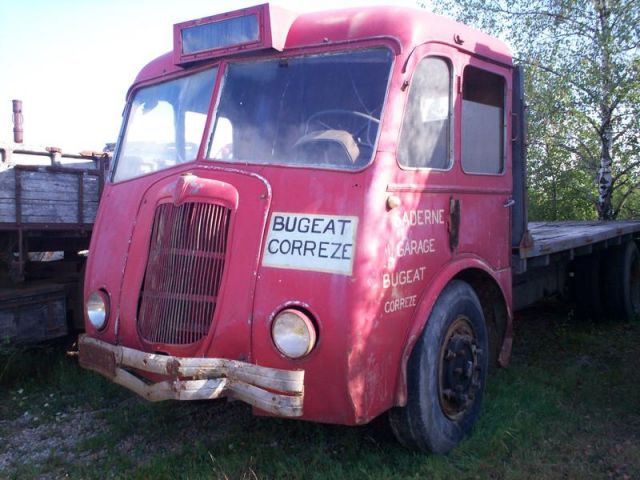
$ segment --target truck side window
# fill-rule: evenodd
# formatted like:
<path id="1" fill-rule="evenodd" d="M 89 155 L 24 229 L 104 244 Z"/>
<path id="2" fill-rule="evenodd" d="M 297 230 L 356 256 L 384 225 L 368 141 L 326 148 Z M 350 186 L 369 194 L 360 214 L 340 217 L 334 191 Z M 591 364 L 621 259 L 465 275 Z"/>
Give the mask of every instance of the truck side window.
<path id="1" fill-rule="evenodd" d="M 462 166 L 464 171 L 468 173 L 491 174 L 499 174 L 503 171 L 504 163 L 504 134 L 505 124 L 504 120 L 505 88 L 504 78 L 498 75 L 471 66 L 467 66 L 464 71 L 463 86 L 462 115 Z"/>
<path id="2" fill-rule="evenodd" d="M 429 57 L 421 60 L 412 78 L 410 91 L 398 149 L 398 159 L 401 166 L 412 168 L 448 169 L 451 165 L 450 144 L 451 106 L 451 68 L 446 60 L 436 57 Z"/>

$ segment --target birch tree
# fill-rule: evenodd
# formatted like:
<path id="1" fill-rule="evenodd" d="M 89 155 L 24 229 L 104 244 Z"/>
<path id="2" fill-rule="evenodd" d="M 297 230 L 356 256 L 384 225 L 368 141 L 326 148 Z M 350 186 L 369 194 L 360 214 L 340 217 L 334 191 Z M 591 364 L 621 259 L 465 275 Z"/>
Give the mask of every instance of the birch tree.
<path id="1" fill-rule="evenodd" d="M 613 219 L 623 215 L 629 205 L 638 203 L 638 189 L 640 183 L 640 4 L 637 0 L 443 0 L 437 4 L 435 10 L 505 39 L 513 46 L 516 61 L 525 65 L 527 75 L 535 80 L 526 84 L 531 117 L 529 153 L 531 168 L 532 199 L 550 192 L 534 190 L 547 184 L 558 172 L 567 171 L 560 184 L 569 196 L 565 201 L 595 205 L 594 213 L 601 220 Z"/>

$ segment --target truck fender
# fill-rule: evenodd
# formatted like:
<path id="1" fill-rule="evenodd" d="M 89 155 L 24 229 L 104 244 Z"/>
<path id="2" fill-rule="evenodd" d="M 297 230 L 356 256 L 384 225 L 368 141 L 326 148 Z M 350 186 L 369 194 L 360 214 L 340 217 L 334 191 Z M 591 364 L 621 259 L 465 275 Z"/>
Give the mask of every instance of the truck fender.
<path id="1" fill-rule="evenodd" d="M 424 290 L 414 314 L 413 321 L 405 342 L 398 373 L 394 405 L 405 406 L 407 399 L 407 391 L 406 374 L 408 360 L 417 341 L 427 322 L 434 304 L 441 292 L 448 283 L 455 278 L 459 278 L 471 284 L 477 292 L 482 302 L 483 296 L 477 290 L 478 282 L 468 281 L 478 274 L 485 278 L 482 284 L 486 284 L 486 277 L 490 277 L 492 286 L 500 298 L 498 302 L 503 309 L 504 321 L 502 337 L 499 341 L 499 346 L 497 362 L 500 366 L 507 366 L 510 355 L 513 335 L 512 328 L 511 295 L 511 268 L 496 272 L 490 268 L 488 264 L 475 255 L 468 254 L 459 256 L 452 262 L 445 265 Z M 483 304 L 486 317 L 486 310 L 488 306 Z"/>

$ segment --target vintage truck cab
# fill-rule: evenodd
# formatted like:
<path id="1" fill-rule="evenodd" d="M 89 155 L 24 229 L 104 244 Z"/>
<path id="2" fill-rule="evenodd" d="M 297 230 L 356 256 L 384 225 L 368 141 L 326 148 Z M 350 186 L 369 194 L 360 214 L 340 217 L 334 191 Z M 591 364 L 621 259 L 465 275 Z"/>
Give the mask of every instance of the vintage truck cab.
<path id="1" fill-rule="evenodd" d="M 267 4 L 174 25 L 174 51 L 152 61 L 140 72 L 128 94 L 123 125 L 97 217 L 86 272 L 86 335 L 80 339 L 80 363 L 152 400 L 234 397 L 253 405 L 256 413 L 351 425 L 363 424 L 389 410 L 394 432 L 406 446 L 446 453 L 468 434 L 478 414 L 489 363 L 509 361 L 511 338 L 512 91 L 514 68 L 506 45 L 476 30 L 418 9 L 377 7 L 295 14 Z"/>

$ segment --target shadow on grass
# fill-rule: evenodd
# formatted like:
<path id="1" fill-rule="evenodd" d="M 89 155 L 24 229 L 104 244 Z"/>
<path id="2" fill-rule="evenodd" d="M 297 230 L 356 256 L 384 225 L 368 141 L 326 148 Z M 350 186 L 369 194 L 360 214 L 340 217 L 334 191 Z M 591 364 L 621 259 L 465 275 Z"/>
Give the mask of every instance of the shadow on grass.
<path id="1" fill-rule="evenodd" d="M 52 390 L 62 399 L 59 408 L 90 408 L 97 412 L 102 430 L 77 442 L 74 450 L 55 462 L 55 468 L 42 464 L 40 474 L 52 471 L 82 478 L 126 477 L 131 478 L 444 478 L 640 478 L 640 376 L 637 365 L 640 352 L 640 324 L 577 322 L 570 311 L 554 305 L 541 305 L 516 317 L 516 336 L 511 366 L 491 374 L 481 417 L 473 435 L 448 456 L 425 455 L 405 450 L 394 441 L 383 417 L 364 427 L 343 427 L 252 416 L 249 407 L 239 403 L 213 402 L 149 404 L 91 373 L 78 370 L 73 361 L 55 352 L 44 356 L 49 365 L 21 385 L 34 400 Z M 3 417 L 19 416 L 21 407 L 9 397 L 10 413 L 0 412 Z M 8 389 L 16 396 L 16 376 Z M 73 461 L 91 456 L 91 464 Z"/>

